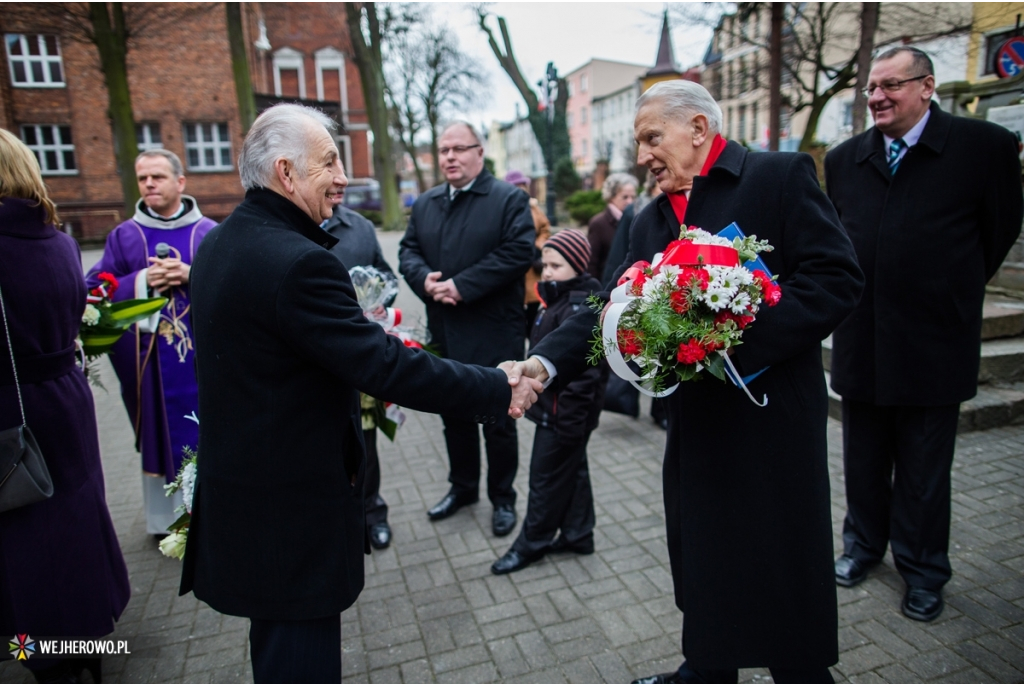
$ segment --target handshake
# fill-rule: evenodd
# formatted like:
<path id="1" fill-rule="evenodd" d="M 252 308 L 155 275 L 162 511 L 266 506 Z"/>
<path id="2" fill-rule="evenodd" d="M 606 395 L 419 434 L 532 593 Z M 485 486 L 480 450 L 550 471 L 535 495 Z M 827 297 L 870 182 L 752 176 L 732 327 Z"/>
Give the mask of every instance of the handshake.
<path id="1" fill-rule="evenodd" d="M 534 356 L 524 361 L 508 361 L 501 363 L 498 367 L 507 373 L 509 384 L 512 388 L 512 399 L 508 414 L 515 419 L 521 418 L 529 407 L 537 400 L 538 396 L 543 390 L 543 384 L 548 378 L 548 372 L 544 365 Z"/>

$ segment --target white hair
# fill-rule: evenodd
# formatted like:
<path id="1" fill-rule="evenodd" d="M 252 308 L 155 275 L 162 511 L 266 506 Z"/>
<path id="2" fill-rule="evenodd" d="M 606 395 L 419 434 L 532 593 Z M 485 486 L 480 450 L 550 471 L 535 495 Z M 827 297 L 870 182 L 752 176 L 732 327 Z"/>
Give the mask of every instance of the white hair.
<path id="1" fill-rule="evenodd" d="M 136 157 L 135 164 L 137 165 L 139 161 L 145 158 L 160 157 L 166 159 L 170 165 L 175 179 L 184 175 L 183 166 L 180 159 L 175 153 L 165 149 L 160 148 L 146 150 L 142 152 Z"/>
<path id="2" fill-rule="evenodd" d="M 445 123 L 441 132 L 441 137 L 449 130 L 453 128 L 461 126 L 466 128 L 477 143 L 483 147 L 483 137 L 479 134 L 474 126 L 467 121 L 460 119 L 454 119 Z"/>
<path id="3" fill-rule="evenodd" d="M 649 104 L 657 103 L 662 105 L 666 114 L 672 115 L 688 120 L 697 114 L 703 114 L 707 119 L 710 133 L 715 134 L 721 131 L 723 118 L 722 111 L 719 105 L 704 87 L 694 82 L 680 79 L 657 83 L 641 95 L 636 102 L 636 111 Z"/>
<path id="4" fill-rule="evenodd" d="M 297 104 L 284 103 L 268 108 L 258 117 L 244 140 L 238 162 L 241 181 L 246 190 L 270 186 L 275 176 L 275 161 L 284 158 L 292 162 L 299 177 L 304 178 L 308 172 L 309 135 L 311 127 L 322 126 L 330 133 L 336 129 L 336 123 L 320 110 Z"/>
<path id="5" fill-rule="evenodd" d="M 636 190 L 639 186 L 639 181 L 632 175 L 627 173 L 620 172 L 611 174 L 607 177 L 602 186 L 602 197 L 605 202 L 610 202 L 620 191 L 623 187 L 631 185 Z"/>

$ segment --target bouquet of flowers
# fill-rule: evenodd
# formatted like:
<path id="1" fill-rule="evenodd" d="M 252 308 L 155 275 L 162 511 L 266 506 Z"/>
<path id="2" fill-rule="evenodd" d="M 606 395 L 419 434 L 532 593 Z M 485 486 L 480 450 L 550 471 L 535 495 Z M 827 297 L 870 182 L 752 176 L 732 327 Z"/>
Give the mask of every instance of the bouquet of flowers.
<path id="1" fill-rule="evenodd" d="M 761 304 L 774 307 L 781 299 L 781 290 L 758 257 L 759 253 L 773 250 L 772 246 L 754 236 L 745 236 L 736 226 L 736 237 L 730 239 L 683 225 L 679 240 L 674 241 L 650 263 L 638 262 L 626 271 L 612 295 L 603 326 L 595 331 L 591 359 L 595 361 L 606 356 L 613 371 L 647 394 L 660 397 L 671 394 L 680 382 L 700 379 L 706 373 L 722 380 L 731 379 L 756 403 L 728 356 L 729 350 L 741 343 L 744 330 L 754 323 Z M 638 376 L 626 363 L 635 362 L 642 372 Z"/>
<path id="2" fill-rule="evenodd" d="M 401 309 L 384 306 L 398 294 L 399 287 L 396 276 L 384 273 L 373 267 L 356 266 L 349 272 L 356 294 L 356 299 L 368 319 L 381 325 L 388 334 L 398 337 L 406 346 L 433 352 L 427 344 L 428 334 L 425 329 L 403 325 Z M 364 430 L 379 429 L 393 442 L 397 429 L 404 423 L 405 417 L 399 406 L 360 394 L 362 426 Z"/>
<path id="3" fill-rule="evenodd" d="M 84 354 L 90 358 L 95 358 L 109 351 L 131 325 L 150 316 L 164 307 L 168 300 L 162 297 L 124 300 L 113 304 L 111 299 L 119 286 L 117 278 L 109 273 L 103 272 L 99 274 L 100 284 L 91 290 L 87 296 L 79 337 Z"/>
<path id="4" fill-rule="evenodd" d="M 181 467 L 174 481 L 164 487 L 166 496 L 170 496 L 176 492 L 181 491 L 184 503 L 175 510 L 180 516 L 167 530 L 171 533 L 160 542 L 159 549 L 166 556 L 179 559 L 183 558 L 190 524 L 197 471 L 197 452 L 188 447 L 183 448 L 184 459 Z"/>

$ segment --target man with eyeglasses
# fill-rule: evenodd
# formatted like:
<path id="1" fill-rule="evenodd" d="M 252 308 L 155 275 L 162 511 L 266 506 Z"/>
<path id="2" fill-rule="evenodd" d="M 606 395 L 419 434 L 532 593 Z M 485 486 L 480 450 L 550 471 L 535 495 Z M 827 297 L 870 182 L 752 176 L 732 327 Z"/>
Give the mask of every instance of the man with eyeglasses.
<path id="1" fill-rule="evenodd" d="M 431 341 L 445 358 L 492 367 L 507 360 L 523 357 L 523 325 L 524 275 L 532 264 L 535 230 L 527 194 L 496 178 L 485 169 L 483 143 L 470 124 L 456 120 L 445 127 L 439 140 L 439 162 L 446 182 L 419 196 L 414 205 L 399 254 L 399 272 L 426 305 Z M 518 444 L 514 421 L 501 416 L 483 426 L 488 465 L 487 492 L 493 505 L 492 528 L 497 537 L 511 533 L 516 523 L 514 480 L 518 464 Z M 481 460 L 477 423 L 442 414 L 450 463 L 450 491 L 427 514 L 434 522 L 448 517 L 464 506 L 478 501 Z"/>
<path id="2" fill-rule="evenodd" d="M 901 608 L 908 618 L 931 622 L 943 610 L 942 588 L 949 579 L 950 476 L 960 404 L 976 395 L 985 283 L 993 276 L 1019 234 L 1024 210 L 1016 136 L 992 123 L 945 114 L 932 99 L 936 83 L 930 58 L 917 48 L 898 47 L 882 53 L 873 63 L 866 91 L 875 126 L 832 150 L 825 159 L 827 190 L 856 249 L 867 282 L 859 305 L 833 334 L 831 386 L 843 399 L 844 461 L 847 507 L 843 530 L 844 552 L 835 562 L 836 583 L 850 588 L 864 580 L 891 544 L 895 566 L 907 585 Z"/>

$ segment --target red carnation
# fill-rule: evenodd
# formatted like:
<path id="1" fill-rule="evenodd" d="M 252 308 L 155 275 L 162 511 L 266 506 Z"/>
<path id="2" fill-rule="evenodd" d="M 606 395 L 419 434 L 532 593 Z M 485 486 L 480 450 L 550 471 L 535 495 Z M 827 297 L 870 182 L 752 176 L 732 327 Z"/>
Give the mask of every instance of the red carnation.
<path id="1" fill-rule="evenodd" d="M 103 295 L 103 291 L 98 287 L 94 288 L 90 291 L 90 295 L 94 296 L 95 297 L 102 297 Z"/>
<path id="2" fill-rule="evenodd" d="M 639 297 L 643 294 L 643 286 L 649 279 L 645 272 L 640 272 L 632 282 L 630 290 L 633 295 Z"/>
<path id="3" fill-rule="evenodd" d="M 420 343 L 412 339 L 408 339 L 403 341 L 405 346 L 408 347 L 418 349 L 423 349 L 423 347 Z"/>
<path id="4" fill-rule="evenodd" d="M 761 287 L 763 300 L 770 306 L 776 306 L 781 298 L 781 287 L 762 270 L 755 270 L 753 274 L 754 278 Z"/>
<path id="5" fill-rule="evenodd" d="M 670 296 L 670 303 L 674 311 L 679 314 L 684 314 L 689 308 L 689 304 L 686 295 L 683 291 L 673 291 Z"/>
<path id="6" fill-rule="evenodd" d="M 643 349 L 643 341 L 642 334 L 634 330 L 627 329 L 618 331 L 618 346 L 620 351 L 625 355 L 636 356 L 642 353 Z"/>
<path id="7" fill-rule="evenodd" d="M 755 320 L 752 315 L 737 315 L 727 310 L 723 310 L 716 315 L 714 321 L 717 327 L 730 320 L 735 322 L 739 330 L 743 330 L 748 325 Z"/>
<path id="8" fill-rule="evenodd" d="M 706 352 L 704 348 L 697 339 L 692 338 L 686 343 L 680 343 L 677 357 L 677 361 L 684 364 L 693 364 L 703 360 L 706 356 Z"/>
<path id="9" fill-rule="evenodd" d="M 108 283 L 108 296 L 112 298 L 119 286 L 119 281 L 114 275 L 108 272 L 101 272 L 98 276 L 99 281 Z"/>
<path id="10" fill-rule="evenodd" d="M 695 282 L 701 291 L 706 291 L 711 277 L 705 268 L 684 267 L 681 271 L 677 279 L 678 287 L 687 287 Z"/>

